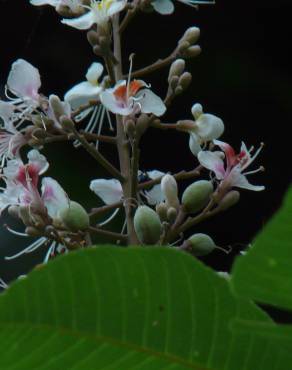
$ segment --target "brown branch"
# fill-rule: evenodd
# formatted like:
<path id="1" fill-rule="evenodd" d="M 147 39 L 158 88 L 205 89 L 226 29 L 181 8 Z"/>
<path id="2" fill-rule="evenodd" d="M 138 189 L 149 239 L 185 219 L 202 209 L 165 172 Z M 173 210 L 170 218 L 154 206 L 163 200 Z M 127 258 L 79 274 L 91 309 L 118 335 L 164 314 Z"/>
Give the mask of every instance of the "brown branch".
<path id="1" fill-rule="evenodd" d="M 109 239 L 117 241 L 127 241 L 128 236 L 122 234 L 109 231 L 98 228 L 93 227 L 89 227 L 89 229 L 88 230 L 93 233 L 100 236 L 109 238 Z"/>
<path id="2" fill-rule="evenodd" d="M 89 216 L 92 217 L 98 216 L 110 211 L 117 208 L 121 208 L 123 206 L 123 202 L 122 201 L 111 204 L 103 206 L 98 208 L 93 208 L 90 213 Z"/>

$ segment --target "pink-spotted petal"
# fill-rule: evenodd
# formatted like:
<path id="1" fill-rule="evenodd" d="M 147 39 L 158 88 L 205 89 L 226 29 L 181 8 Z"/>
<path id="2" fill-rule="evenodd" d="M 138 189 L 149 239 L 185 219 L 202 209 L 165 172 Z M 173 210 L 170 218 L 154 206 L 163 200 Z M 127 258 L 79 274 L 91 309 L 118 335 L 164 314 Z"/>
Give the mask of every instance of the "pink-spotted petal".
<path id="1" fill-rule="evenodd" d="M 45 156 L 41 154 L 40 153 L 38 150 L 34 149 L 32 150 L 30 150 L 27 155 L 29 162 L 29 164 L 32 164 L 40 176 L 42 174 L 48 169 L 49 165 Z"/>
<path id="2" fill-rule="evenodd" d="M 54 219 L 58 217 L 60 211 L 69 206 L 69 199 L 66 193 L 56 180 L 49 177 L 45 177 L 42 181 L 42 186 L 41 190 L 42 194 L 42 199 L 50 217 Z"/>
<path id="3" fill-rule="evenodd" d="M 35 101 L 37 101 L 39 97 L 38 91 L 41 85 L 40 75 L 38 69 L 36 68 L 26 61 L 22 59 L 19 59 L 13 63 L 7 81 L 7 85 L 10 91 L 18 97 L 25 99 L 29 99 Z"/>
<path id="4" fill-rule="evenodd" d="M 200 151 L 198 154 L 198 159 L 201 165 L 206 168 L 214 172 L 218 180 L 222 180 L 224 178 L 225 174 L 224 163 L 222 159 L 216 153 L 209 151 Z"/>

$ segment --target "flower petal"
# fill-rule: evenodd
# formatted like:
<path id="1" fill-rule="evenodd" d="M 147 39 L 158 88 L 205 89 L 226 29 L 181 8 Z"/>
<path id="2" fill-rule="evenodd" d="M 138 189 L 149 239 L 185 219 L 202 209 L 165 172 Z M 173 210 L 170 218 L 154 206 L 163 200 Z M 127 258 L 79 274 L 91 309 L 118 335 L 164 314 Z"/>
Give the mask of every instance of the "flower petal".
<path id="1" fill-rule="evenodd" d="M 26 61 L 22 59 L 19 59 L 13 63 L 8 78 L 7 82 L 8 88 L 18 97 L 23 98 L 27 98 L 37 101 L 39 96 L 38 91 L 41 85 L 40 75 L 38 69 L 36 68 Z"/>
<path id="2" fill-rule="evenodd" d="M 121 11 L 125 8 L 127 1 L 123 0 L 116 0 L 118 1 L 113 1 L 110 6 L 107 13 L 109 17 L 113 16 L 115 14 Z"/>
<path id="3" fill-rule="evenodd" d="M 121 200 L 123 196 L 123 192 L 121 183 L 118 180 L 114 179 L 99 179 L 91 181 L 90 185 L 90 189 L 98 196 L 102 199 L 105 204 L 112 204 L 121 201 Z"/>
<path id="4" fill-rule="evenodd" d="M 202 150 L 199 140 L 198 136 L 193 132 L 190 132 L 189 145 L 189 147 L 191 151 L 194 156 L 197 156 L 200 151 Z"/>
<path id="5" fill-rule="evenodd" d="M 164 15 L 172 14 L 174 11 L 174 6 L 171 0 L 157 0 L 151 3 L 153 7 L 155 10 L 156 11 L 161 14 Z"/>
<path id="6" fill-rule="evenodd" d="M 50 5 L 55 7 L 59 4 L 60 0 L 30 0 L 30 4 L 32 5 L 39 6 L 46 5 Z"/>
<path id="7" fill-rule="evenodd" d="M 214 172 L 218 180 L 222 180 L 224 178 L 225 174 L 224 163 L 222 159 L 216 153 L 209 151 L 200 151 L 197 156 L 199 161 L 202 166 Z"/>
<path id="8" fill-rule="evenodd" d="M 42 194 L 42 199 L 47 209 L 49 216 L 54 219 L 58 217 L 59 212 L 63 209 L 69 207 L 69 199 L 66 193 L 56 180 L 50 177 L 46 177 L 42 179 L 42 186 L 41 190 Z"/>
<path id="9" fill-rule="evenodd" d="M 34 149 L 28 152 L 27 156 L 29 160 L 29 164 L 32 164 L 37 170 L 39 175 L 43 174 L 48 168 L 49 167 L 49 163 L 47 161 L 46 157 L 39 152 L 38 150 Z"/>
<path id="10" fill-rule="evenodd" d="M 100 99 L 102 103 L 107 109 L 113 113 L 123 115 L 128 115 L 132 113 L 134 109 L 133 106 L 126 106 L 121 103 L 117 101 L 114 95 L 111 91 L 113 89 L 109 89 L 104 91 L 100 93 Z"/>
<path id="11" fill-rule="evenodd" d="M 224 124 L 222 120 L 214 115 L 210 114 L 201 114 L 197 120 L 196 121 L 196 133 L 201 137 L 203 141 L 211 141 L 218 138 L 223 134 L 224 130 Z"/>
<path id="12" fill-rule="evenodd" d="M 64 24 L 80 30 L 85 30 L 91 28 L 94 23 L 94 18 L 93 13 L 94 12 L 90 11 L 85 14 L 79 17 L 70 19 L 63 19 L 60 21 Z"/>
<path id="13" fill-rule="evenodd" d="M 88 69 L 88 70 L 86 74 L 86 78 L 92 85 L 96 85 L 98 80 L 102 74 L 104 69 L 102 64 L 100 63 L 95 62 L 91 64 L 91 65 Z"/>
<path id="14" fill-rule="evenodd" d="M 65 94 L 64 99 L 65 101 L 69 102 L 72 109 L 74 110 L 81 106 L 81 105 L 86 104 L 91 100 L 97 100 L 99 97 L 100 92 L 101 94 L 102 88 L 99 86 L 93 85 L 89 82 L 88 81 L 84 81 L 74 86 Z"/>
<path id="15" fill-rule="evenodd" d="M 4 128 L 10 131 L 10 129 L 14 130 L 13 132 L 17 131 L 16 130 L 13 125 L 11 121 L 13 117 L 14 113 L 14 109 L 15 109 L 13 105 L 7 102 L 1 101 L 0 99 L 0 117 L 4 122 Z"/>
<path id="16" fill-rule="evenodd" d="M 240 173 L 241 172 L 235 173 L 235 171 L 231 171 L 233 172 L 229 175 L 232 176 L 231 183 L 233 187 L 236 187 L 254 191 L 263 191 L 265 188 L 265 186 L 259 186 L 250 184 L 245 176 Z"/>
<path id="17" fill-rule="evenodd" d="M 144 113 L 152 113 L 157 116 L 161 116 L 165 113 L 166 109 L 166 107 L 164 103 L 161 98 L 148 89 L 143 89 L 138 92 L 135 97 L 140 103 L 141 105 L 141 112 Z"/>

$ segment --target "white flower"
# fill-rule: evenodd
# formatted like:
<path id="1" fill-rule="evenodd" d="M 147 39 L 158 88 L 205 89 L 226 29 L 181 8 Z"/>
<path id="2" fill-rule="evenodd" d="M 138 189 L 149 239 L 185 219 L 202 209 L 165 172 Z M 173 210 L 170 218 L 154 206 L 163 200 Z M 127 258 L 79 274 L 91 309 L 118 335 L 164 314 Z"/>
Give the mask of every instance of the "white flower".
<path id="1" fill-rule="evenodd" d="M 8 90 L 14 94 L 18 99 L 11 99 L 12 101 L 19 102 L 25 102 L 27 106 L 31 106 L 36 107 L 39 105 L 39 95 L 38 91 L 41 86 L 40 74 L 37 68 L 36 68 L 26 61 L 22 59 L 19 59 L 13 63 L 8 77 L 7 84 Z"/>
<path id="2" fill-rule="evenodd" d="M 106 27 L 109 20 L 113 15 L 121 11 L 125 8 L 127 1 L 125 0 L 103 0 L 99 1 L 95 0 L 91 0 L 90 6 L 85 6 L 89 11 L 83 15 L 77 18 L 69 19 L 63 19 L 62 23 L 80 30 L 85 30 L 91 28 L 95 24 L 102 27 Z"/>
<path id="3" fill-rule="evenodd" d="M 30 0 L 30 2 L 32 5 L 39 6 L 46 5 L 50 5 L 56 8 L 57 11 L 61 6 L 66 6 L 74 13 L 81 13 L 79 12 L 83 10 L 82 0 Z"/>
<path id="4" fill-rule="evenodd" d="M 174 6 L 172 1 L 170 0 L 156 0 L 152 2 L 152 4 L 153 8 L 159 13 L 163 15 L 173 14 L 174 10 Z M 195 7 L 198 5 L 207 4 L 215 4 L 215 0 L 209 0 L 203 1 L 205 0 L 200 1 L 194 0 L 177 0 L 180 1 L 180 2 L 190 6 Z"/>
<path id="5" fill-rule="evenodd" d="M 14 106 L 11 104 L 6 102 L 0 101 L 0 117 L 3 121 L 3 126 L 0 125 L 0 162 L 1 168 L 7 159 L 11 159 L 19 156 L 19 151 L 21 147 L 25 145 L 27 141 L 25 137 L 22 133 L 17 130 L 13 123 L 15 114 L 14 111 Z"/>
<path id="6" fill-rule="evenodd" d="M 167 206 L 170 207 L 178 208 L 179 204 L 177 183 L 175 179 L 172 175 L 168 174 L 164 175 L 161 181 L 161 189 L 163 194 L 166 201 Z"/>
<path id="7" fill-rule="evenodd" d="M 141 80 L 134 80 L 128 83 L 126 80 L 122 80 L 115 85 L 115 87 L 103 91 L 100 95 L 101 102 L 107 109 L 113 113 L 127 116 L 131 114 L 144 113 L 152 113 L 157 116 L 161 116 L 166 112 L 166 108 L 160 97 L 159 97 L 150 90 L 145 82 Z"/>
<path id="8" fill-rule="evenodd" d="M 198 104 L 194 104 L 192 108 L 192 113 L 195 119 L 194 123 L 190 121 L 182 129 L 186 131 L 190 134 L 189 142 L 189 146 L 192 153 L 196 156 L 202 150 L 202 146 L 208 142 L 219 138 L 223 134 L 224 130 L 224 124 L 222 120 L 218 117 L 212 114 L 207 113 L 203 113 L 202 105 Z"/>
<path id="9" fill-rule="evenodd" d="M 102 64 L 98 63 L 92 63 L 88 70 L 86 74 L 86 80 L 74 86 L 65 94 L 64 99 L 65 101 L 70 103 L 72 109 L 74 110 L 80 107 L 81 105 L 86 104 L 91 100 L 97 100 L 102 89 L 98 81 L 101 76 L 103 72 L 103 68 Z"/>
<path id="10" fill-rule="evenodd" d="M 146 197 L 147 201 L 148 204 L 153 206 L 162 202 L 166 199 L 163 193 L 161 188 L 161 184 L 160 183 L 158 184 L 153 186 L 153 188 L 149 190 L 145 190 L 145 191 L 141 193 Z M 156 180 L 154 179 L 162 178 L 165 174 L 165 173 L 158 170 L 151 170 L 153 171 L 148 171 L 146 172 L 146 176 L 151 180 Z"/>
<path id="11" fill-rule="evenodd" d="M 217 153 L 209 151 L 201 151 L 198 155 L 198 160 L 202 166 L 214 172 L 216 177 L 220 182 L 220 188 L 224 193 L 234 187 L 242 188 L 255 191 L 261 191 L 266 188 L 263 186 L 256 186 L 249 183 L 245 176 L 262 170 L 262 167 L 254 171 L 247 172 L 243 172 L 255 159 L 263 147 L 261 146 L 253 156 L 250 155 L 253 148 L 249 150 L 247 149 L 245 144 L 242 142 L 240 153 L 236 154 L 233 148 L 229 144 L 215 140 L 214 143 L 220 147 L 225 152 L 226 163 L 225 165 L 221 155 Z"/>

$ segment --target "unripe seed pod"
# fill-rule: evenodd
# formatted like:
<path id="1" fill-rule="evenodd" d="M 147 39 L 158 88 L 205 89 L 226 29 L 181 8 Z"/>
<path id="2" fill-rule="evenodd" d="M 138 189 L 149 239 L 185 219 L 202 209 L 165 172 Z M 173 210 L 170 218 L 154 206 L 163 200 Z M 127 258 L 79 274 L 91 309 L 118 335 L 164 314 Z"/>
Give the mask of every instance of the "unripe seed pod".
<path id="1" fill-rule="evenodd" d="M 138 238 L 141 243 L 146 244 L 153 244 L 153 245 L 159 241 L 162 230 L 162 225 L 160 220 L 156 212 L 147 206 L 139 206 L 136 211 L 134 218 L 134 227 Z"/>
<path id="2" fill-rule="evenodd" d="M 220 202 L 218 206 L 218 208 L 222 211 L 224 211 L 230 208 L 236 204 L 237 204 L 240 199 L 240 194 L 239 192 L 235 190 L 231 190 L 226 194 Z"/>
<path id="3" fill-rule="evenodd" d="M 200 56 L 201 51 L 201 47 L 198 45 L 194 45 L 196 46 L 192 46 L 188 48 L 184 51 L 183 55 L 188 58 L 193 58 L 198 56 L 199 54 Z"/>
<path id="4" fill-rule="evenodd" d="M 190 44 L 191 45 L 195 44 L 198 40 L 200 36 L 200 29 L 197 27 L 189 27 L 185 32 L 181 40 L 189 42 Z"/>
<path id="5" fill-rule="evenodd" d="M 141 114 L 138 118 L 136 122 L 136 131 L 139 136 L 143 135 L 143 134 L 147 129 L 149 126 L 149 116 L 148 116 L 145 114 Z"/>
<path id="6" fill-rule="evenodd" d="M 202 233 L 198 233 L 193 235 L 188 239 L 186 243 L 188 244 L 188 249 L 191 249 L 191 252 L 197 256 L 203 256 L 207 255 L 213 251 L 216 247 L 215 243 L 214 242 L 208 235 Z"/>
<path id="7" fill-rule="evenodd" d="M 179 206 L 178 192 L 177 183 L 175 179 L 172 175 L 168 174 L 164 175 L 161 181 L 161 189 L 164 196 L 165 197 L 167 206 L 170 207 L 178 208 Z"/>
<path id="8" fill-rule="evenodd" d="M 167 211 L 167 218 L 170 223 L 173 223 L 176 219 L 177 215 L 177 211 L 176 208 L 172 207 L 170 207 Z"/>
<path id="9" fill-rule="evenodd" d="M 182 59 L 177 59 L 172 63 L 169 71 L 168 82 L 169 84 L 171 80 L 171 79 L 176 76 L 181 76 L 184 71 L 185 67 L 185 61 Z"/>
<path id="10" fill-rule="evenodd" d="M 181 86 L 183 90 L 186 90 L 189 86 L 190 85 L 192 80 L 192 76 L 191 73 L 187 72 L 184 72 L 179 79 L 179 86 Z"/>
<path id="11" fill-rule="evenodd" d="M 167 212 L 168 208 L 166 204 L 164 203 L 160 203 L 156 205 L 156 212 L 159 216 L 161 221 L 164 222 L 162 221 L 167 221 L 168 217 L 167 216 Z"/>
<path id="12" fill-rule="evenodd" d="M 84 230 L 88 228 L 90 223 L 89 221 L 89 217 L 85 209 L 78 203 L 74 201 L 70 201 L 69 206 L 64 208 L 59 212 L 59 216 L 62 221 L 65 225 L 67 227 L 71 230 L 76 231 L 80 230 Z"/>
<path id="13" fill-rule="evenodd" d="M 213 184 L 209 181 L 204 180 L 200 180 L 195 182 L 186 188 L 183 194 L 182 199 L 182 204 L 186 213 L 195 213 L 203 209 L 207 204 L 213 191 Z"/>

